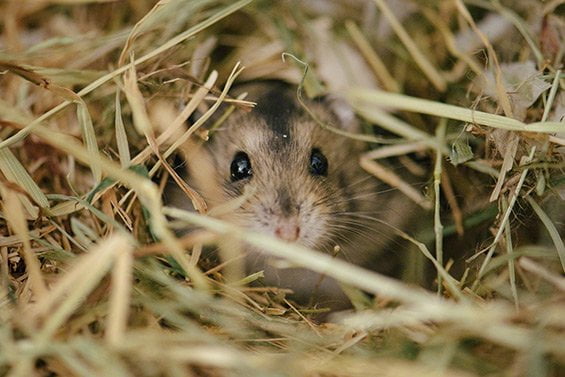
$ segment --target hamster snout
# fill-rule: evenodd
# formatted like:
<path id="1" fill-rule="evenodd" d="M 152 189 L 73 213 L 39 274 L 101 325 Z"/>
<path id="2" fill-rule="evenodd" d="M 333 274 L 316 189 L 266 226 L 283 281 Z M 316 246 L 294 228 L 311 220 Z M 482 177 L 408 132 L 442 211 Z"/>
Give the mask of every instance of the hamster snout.
<path id="1" fill-rule="evenodd" d="M 286 241 L 293 242 L 300 238 L 300 223 L 296 217 L 293 217 L 289 219 L 275 219 L 274 224 L 275 222 L 274 234 L 278 237 Z"/>
<path id="2" fill-rule="evenodd" d="M 229 216 L 230 220 L 246 227 L 276 236 L 286 241 L 297 242 L 315 248 L 321 248 L 329 240 L 330 234 L 328 227 L 330 216 L 338 215 L 338 211 L 344 209 L 337 197 L 342 194 L 339 185 L 328 179 L 328 160 L 320 149 L 311 147 L 312 141 L 305 133 L 297 141 L 294 137 L 298 130 L 289 128 L 280 136 L 255 118 L 255 126 L 251 130 L 250 134 L 243 138 L 231 163 L 230 182 L 224 182 L 225 193 L 229 196 L 238 196 L 246 185 L 252 185 L 255 194 L 247 199 L 240 209 Z M 263 129 L 259 140 L 252 140 Z M 246 173 L 242 175 L 242 166 L 245 166 Z"/>

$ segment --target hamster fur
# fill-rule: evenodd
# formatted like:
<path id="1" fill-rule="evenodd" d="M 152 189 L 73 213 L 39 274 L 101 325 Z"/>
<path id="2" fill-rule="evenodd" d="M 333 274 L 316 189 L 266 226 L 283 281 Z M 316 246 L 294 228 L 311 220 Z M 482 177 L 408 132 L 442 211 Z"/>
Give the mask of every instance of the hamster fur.
<path id="1" fill-rule="evenodd" d="M 406 200 L 371 177 L 359 165 L 359 155 L 365 148 L 364 143 L 336 134 L 321 127 L 302 107 L 296 99 L 296 90 L 280 82 L 261 82 L 240 86 L 236 91 L 249 93 L 247 99 L 257 102 L 257 106 L 250 112 L 236 111 L 215 131 L 207 142 L 198 143 L 192 142 L 186 146 L 187 169 L 185 177 L 190 185 L 201 194 L 210 208 L 224 204 L 242 195 L 246 186 L 253 185 L 252 194 L 237 210 L 219 217 L 242 227 L 276 236 L 290 242 L 297 242 L 312 249 L 331 254 L 338 250 L 337 256 L 359 265 L 365 264 L 390 244 L 390 231 L 372 219 L 383 219 L 392 226 L 402 226 L 403 217 L 397 209 L 403 206 Z M 277 268 L 261 251 L 246 247 L 248 273 L 265 270 L 264 284 L 293 289 L 295 299 L 302 302 L 310 301 L 333 309 L 343 309 L 350 305 L 339 284 L 332 279 L 303 268 Z M 337 102 L 322 99 L 305 102 L 321 121 L 350 132 L 359 132 L 358 125 L 352 112 Z M 190 209 L 190 201 L 177 191 L 167 193 L 169 204 Z"/>

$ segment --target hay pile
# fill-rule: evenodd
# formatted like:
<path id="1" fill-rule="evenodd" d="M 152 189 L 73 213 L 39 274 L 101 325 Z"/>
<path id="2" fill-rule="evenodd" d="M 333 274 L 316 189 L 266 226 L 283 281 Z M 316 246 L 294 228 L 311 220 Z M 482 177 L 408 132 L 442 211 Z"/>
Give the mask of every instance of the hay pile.
<path id="1" fill-rule="evenodd" d="M 302 1 L 132 0 L 8 0 L 0 3 L 0 191 L 2 204 L 0 230 L 0 375 L 249 376 L 557 376 L 565 373 L 565 247 L 563 241 L 565 217 L 565 91 L 565 27 L 563 2 L 461 0 L 419 2 L 406 0 Z M 409 238 L 414 251 L 403 267 L 403 279 L 393 279 L 199 215 L 162 207 L 161 191 L 172 173 L 173 156 L 183 139 L 203 136 L 201 126 L 224 99 L 240 109 L 251 104 L 228 96 L 233 81 L 274 78 L 302 84 L 306 96 L 340 92 L 365 122 L 365 137 L 377 151 L 368 153 L 361 161 L 370 172 L 381 158 L 394 156 L 424 185 L 398 187 L 422 205 L 421 226 Z M 323 272 L 376 297 L 352 290 L 357 311 L 332 324 L 317 324 L 309 319 L 316 311 L 295 305 L 276 287 L 251 287 L 245 284 L 261 278 L 259 273 L 234 281 L 226 278 L 223 267 L 197 263 L 201 245 L 225 240 L 243 239 L 292 262 Z M 433 267 L 436 293 L 415 287 Z M 175 237 L 173 228 L 197 223 L 202 229 L 184 238 Z M 196 207 L 205 205 L 191 192 Z"/>

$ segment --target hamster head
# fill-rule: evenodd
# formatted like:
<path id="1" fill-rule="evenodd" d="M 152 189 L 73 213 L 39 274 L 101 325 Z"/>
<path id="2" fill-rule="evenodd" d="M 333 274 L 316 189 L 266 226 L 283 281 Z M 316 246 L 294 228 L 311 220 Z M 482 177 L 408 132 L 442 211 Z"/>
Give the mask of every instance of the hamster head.
<path id="1" fill-rule="evenodd" d="M 251 99 L 257 102 L 257 106 L 249 113 L 233 113 L 213 135 L 210 140 L 198 146 L 193 146 L 188 154 L 189 183 L 198 190 L 211 207 L 226 203 L 248 192 L 247 198 L 240 207 L 222 217 L 237 225 L 279 237 L 285 241 L 296 242 L 315 249 L 328 251 L 352 241 L 359 232 L 360 218 L 355 215 L 369 212 L 371 204 L 370 194 L 375 191 L 374 183 L 359 166 L 358 159 L 362 144 L 324 129 L 304 111 L 296 99 L 296 93 L 282 85 L 265 84 L 242 88 L 250 93 Z M 323 121 L 339 127 L 340 119 L 327 102 L 311 101 L 307 105 Z"/>

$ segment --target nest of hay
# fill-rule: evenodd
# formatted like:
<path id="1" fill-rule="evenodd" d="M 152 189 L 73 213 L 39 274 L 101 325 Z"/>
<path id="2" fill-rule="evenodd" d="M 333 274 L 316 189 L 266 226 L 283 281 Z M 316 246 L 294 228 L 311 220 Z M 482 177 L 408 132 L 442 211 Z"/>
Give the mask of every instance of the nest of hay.
<path id="1" fill-rule="evenodd" d="M 260 1 L 215 1 L 8 0 L 0 3 L 0 191 L 0 375 L 253 376 L 483 376 L 559 376 L 565 372 L 565 245 L 565 121 L 565 31 L 563 2 L 460 0 L 434 2 L 368 0 Z M 310 98 L 331 91 L 346 99 L 364 123 L 371 150 L 360 161 L 375 174 L 380 159 L 394 157 L 423 184 L 390 183 L 422 206 L 418 230 L 404 235 L 412 250 L 395 279 L 336 260 L 327 261 L 314 252 L 204 216 L 163 207 L 161 193 L 174 171 L 174 155 L 187 137 L 204 137 L 201 127 L 222 101 L 237 109 L 253 105 L 229 95 L 233 82 L 274 78 L 296 84 Z M 199 258 L 200 248 L 223 239 L 244 240 L 295 263 L 327 274 L 350 286 L 356 310 L 329 324 L 313 321 L 317 311 L 292 303 L 284 289 L 248 285 L 261 278 L 260 273 L 233 280 L 226 272 L 227 263 L 210 265 Z M 199 231 L 177 238 L 173 228 L 198 225 Z M 435 279 L 424 291 L 426 271 L 432 269 Z M 198 210 L 204 208 L 196 193 L 188 192 Z"/>

